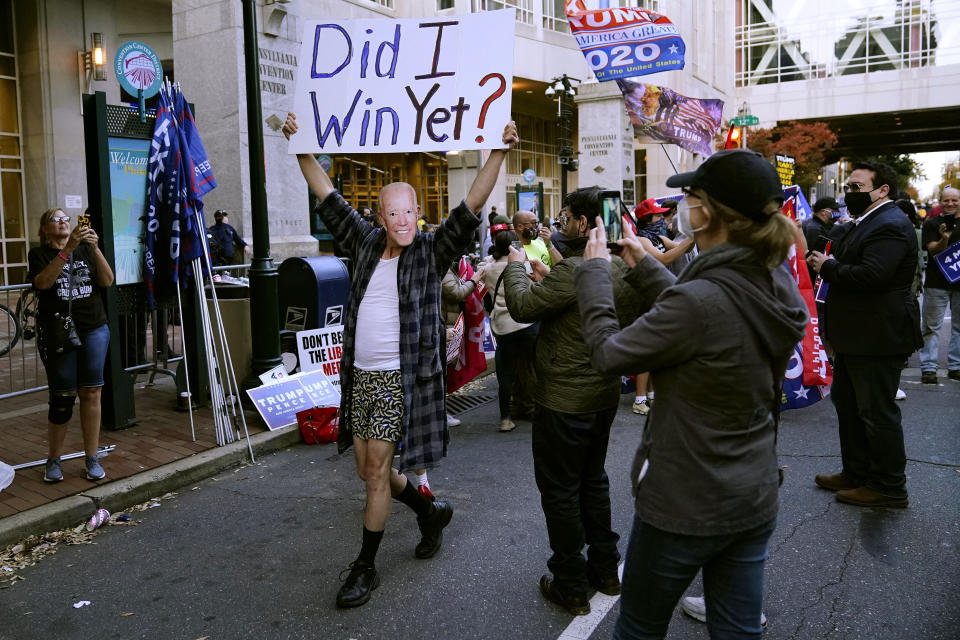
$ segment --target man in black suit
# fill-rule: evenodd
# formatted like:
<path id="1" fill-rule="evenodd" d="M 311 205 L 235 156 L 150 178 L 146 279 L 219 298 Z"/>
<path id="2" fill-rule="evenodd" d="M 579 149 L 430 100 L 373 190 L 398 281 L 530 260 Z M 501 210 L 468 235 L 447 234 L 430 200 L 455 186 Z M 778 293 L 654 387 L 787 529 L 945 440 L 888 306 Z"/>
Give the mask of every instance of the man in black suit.
<path id="1" fill-rule="evenodd" d="M 834 377 L 830 395 L 837 412 L 843 469 L 840 473 L 816 475 L 815 482 L 821 487 L 835 492 L 838 501 L 860 506 L 904 507 L 908 505 L 905 474 L 905 454 L 900 410 L 894 400 L 906 358 L 922 345 L 918 304 L 910 291 L 917 263 L 917 242 L 914 227 L 890 198 L 896 193 L 897 177 L 893 169 L 884 164 L 858 163 L 844 186 L 845 204 L 854 220 L 834 242 L 831 257 L 813 250 L 806 260 L 829 286 L 821 322 L 828 349 L 833 351 Z"/>

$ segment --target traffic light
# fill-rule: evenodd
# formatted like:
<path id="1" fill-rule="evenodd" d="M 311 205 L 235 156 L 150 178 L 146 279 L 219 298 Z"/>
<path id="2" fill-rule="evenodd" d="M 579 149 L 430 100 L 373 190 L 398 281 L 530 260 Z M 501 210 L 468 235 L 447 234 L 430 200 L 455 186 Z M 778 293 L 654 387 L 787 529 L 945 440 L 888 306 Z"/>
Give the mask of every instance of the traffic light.
<path id="1" fill-rule="evenodd" d="M 732 125 L 729 130 L 724 148 L 725 150 L 732 149 L 738 149 L 742 147 L 742 134 L 741 127 L 736 125 Z"/>

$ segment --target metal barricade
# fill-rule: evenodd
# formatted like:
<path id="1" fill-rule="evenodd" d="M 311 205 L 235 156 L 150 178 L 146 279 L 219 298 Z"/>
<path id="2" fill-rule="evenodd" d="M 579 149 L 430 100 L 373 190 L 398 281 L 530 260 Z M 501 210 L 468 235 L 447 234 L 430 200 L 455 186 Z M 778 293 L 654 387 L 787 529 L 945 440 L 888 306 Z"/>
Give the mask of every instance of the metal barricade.
<path id="1" fill-rule="evenodd" d="M 125 370 L 133 374 L 149 374 L 149 384 L 158 373 L 174 376 L 173 366 L 182 360 L 183 340 L 178 311 L 175 303 L 169 302 L 158 304 L 154 310 L 146 312 L 130 310 L 142 307 L 132 301 L 139 293 L 136 288 L 121 287 L 121 291 L 128 304 L 121 304 L 118 326 L 111 327 L 111 331 L 119 332 L 122 352 L 121 359 Z M 31 288 L 29 284 L 0 286 L 0 379 L 0 400 L 47 389 L 46 374 L 37 349 L 34 319 L 25 318 L 22 300 Z M 249 264 L 213 267 L 213 273 L 228 277 L 245 277 Z"/>

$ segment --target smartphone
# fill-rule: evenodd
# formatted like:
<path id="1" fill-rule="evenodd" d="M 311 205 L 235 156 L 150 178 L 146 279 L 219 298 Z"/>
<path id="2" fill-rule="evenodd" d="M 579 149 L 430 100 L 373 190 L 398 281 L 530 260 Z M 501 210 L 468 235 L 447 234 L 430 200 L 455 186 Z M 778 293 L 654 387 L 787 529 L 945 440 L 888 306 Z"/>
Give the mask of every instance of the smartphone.
<path id="1" fill-rule="evenodd" d="M 83 228 L 90 228 L 91 226 L 90 216 L 86 212 L 77 216 L 77 223 L 78 227 Z"/>
<path id="2" fill-rule="evenodd" d="M 533 270 L 522 244 L 520 241 L 512 241 L 511 244 L 512 247 L 517 250 L 524 253 L 525 257 L 524 266 L 525 271 L 527 275 L 533 275 Z"/>
<path id="3" fill-rule="evenodd" d="M 611 248 L 619 248 L 615 241 L 622 239 L 621 197 L 619 191 L 601 191 L 599 195 L 600 201 L 600 210 L 599 214 L 603 222 L 607 238 L 608 244 Z"/>
<path id="4" fill-rule="evenodd" d="M 955 229 L 956 223 L 956 215 L 952 216 L 943 216 L 945 226 L 946 230 L 951 232 Z"/>

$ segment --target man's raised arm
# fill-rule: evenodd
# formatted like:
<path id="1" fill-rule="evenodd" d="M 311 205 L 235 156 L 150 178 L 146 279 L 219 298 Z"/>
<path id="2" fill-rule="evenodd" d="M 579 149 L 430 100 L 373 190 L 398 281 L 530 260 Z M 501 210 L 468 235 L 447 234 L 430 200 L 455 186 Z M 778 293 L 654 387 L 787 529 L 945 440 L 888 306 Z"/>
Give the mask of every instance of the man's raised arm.
<path id="1" fill-rule="evenodd" d="M 519 139 L 515 122 L 511 121 L 505 127 L 502 140 L 509 147 L 505 149 L 493 149 L 490 155 L 474 181 L 464 201 L 468 208 L 475 213 L 479 212 L 481 208 L 487 200 L 497 180 L 500 168 L 509 150 L 519 143 Z"/>
<path id="2" fill-rule="evenodd" d="M 296 154 L 303 175 L 310 189 L 321 202 L 334 190 L 334 186 L 328 175 L 322 169 L 312 154 Z M 283 133 L 287 139 L 298 131 L 295 113 L 289 112 L 282 128 Z"/>

